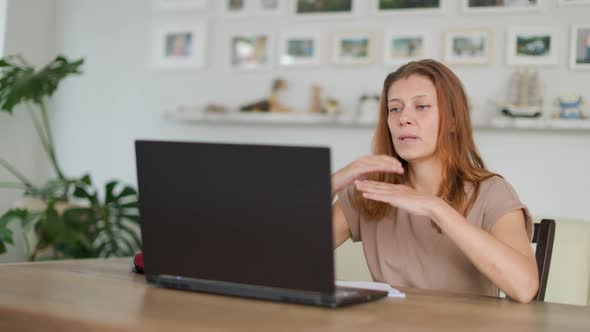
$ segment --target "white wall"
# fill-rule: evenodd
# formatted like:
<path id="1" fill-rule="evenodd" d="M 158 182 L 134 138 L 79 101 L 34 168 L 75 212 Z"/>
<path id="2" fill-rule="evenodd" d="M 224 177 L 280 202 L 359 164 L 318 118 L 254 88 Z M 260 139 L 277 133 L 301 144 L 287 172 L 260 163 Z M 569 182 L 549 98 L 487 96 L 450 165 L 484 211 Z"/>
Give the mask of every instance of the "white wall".
<path id="1" fill-rule="evenodd" d="M 7 4 L 5 32 L 4 39 L 4 55 L 21 54 L 34 66 L 44 64 L 53 56 L 55 43 L 54 30 L 54 0 L 39 1 L 35 0 L 9 0 Z M 5 112 L 0 112 L 0 156 L 8 161 L 31 180 L 38 184 L 42 179 L 42 174 L 46 174 L 47 160 L 43 154 L 31 121 L 26 109 L 19 107 L 14 110 L 13 116 Z M 17 227 L 14 247 L 9 247 L 8 254 L 0 256 L 0 261 L 21 261 L 24 257 L 20 234 Z M 4 189 L 0 189 L 0 214 L 12 206 L 21 196 L 19 191 Z M 0 181 L 13 181 L 13 177 L 0 167 Z"/>
<path id="2" fill-rule="evenodd" d="M 313 30 L 325 33 L 324 47 L 329 45 L 329 31 L 371 31 L 379 34 L 388 29 L 409 31 L 415 28 L 430 30 L 437 57 L 441 55 L 441 30 L 474 27 L 490 28 L 494 33 L 493 64 L 488 66 L 457 66 L 453 68 L 463 80 L 474 105 L 476 118 L 486 118 L 494 114 L 485 99 L 502 96 L 512 68 L 505 64 L 505 27 L 513 25 L 557 25 L 561 34 L 556 46 L 561 49 L 559 66 L 541 69 L 547 106 L 559 94 L 571 92 L 581 93 L 590 101 L 590 71 L 570 71 L 567 66 L 569 34 L 569 23 L 586 23 L 590 7 L 557 7 L 556 1 L 546 1 L 543 9 L 538 13 L 467 15 L 461 13 L 459 1 L 449 2 L 445 15 L 390 17 L 370 17 L 367 2 L 361 1 L 359 18 L 327 21 L 295 19 L 292 15 L 227 19 L 221 15 L 222 1 L 210 1 L 212 7 L 208 11 L 182 12 L 153 12 L 149 1 L 137 0 L 57 0 L 57 49 L 71 57 L 86 57 L 85 75 L 67 80 L 56 98 L 55 119 L 58 153 L 67 172 L 72 175 L 91 170 L 96 179 L 101 181 L 115 177 L 135 182 L 133 139 L 152 138 L 213 141 L 328 145 L 333 148 L 333 167 L 338 168 L 368 151 L 372 132 L 367 128 L 277 127 L 181 124 L 163 120 L 162 113 L 179 105 L 202 105 L 208 102 L 220 102 L 234 107 L 267 95 L 271 79 L 280 75 L 291 84 L 283 102 L 303 112 L 309 104 L 310 83 L 321 83 L 326 93 L 340 99 L 345 109 L 354 110 L 358 96 L 365 92 L 377 92 L 387 72 L 393 69 L 381 64 L 380 50 L 376 64 L 362 67 L 339 67 L 328 64 L 319 68 L 285 69 L 274 66 L 270 71 L 234 72 L 229 69 L 229 35 L 237 32 Z M 477 143 L 490 168 L 506 176 L 535 214 L 590 220 L 586 190 L 590 185 L 590 153 L 590 133 L 543 132 L 480 130 L 476 132 Z M 209 21 L 207 65 L 203 70 L 159 71 L 150 69 L 151 30 L 155 22 L 205 18 Z"/>
<path id="3" fill-rule="evenodd" d="M 6 19 L 7 1 L 5 0 L 0 0 L 0 54 L 4 55 L 4 45 L 5 39 L 6 23 Z"/>

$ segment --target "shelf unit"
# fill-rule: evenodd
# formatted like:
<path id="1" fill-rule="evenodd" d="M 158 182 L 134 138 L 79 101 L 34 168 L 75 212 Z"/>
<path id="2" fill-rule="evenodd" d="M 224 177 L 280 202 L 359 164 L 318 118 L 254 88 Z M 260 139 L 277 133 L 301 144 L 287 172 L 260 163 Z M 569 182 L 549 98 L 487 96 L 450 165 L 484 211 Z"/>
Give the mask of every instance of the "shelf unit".
<path id="1" fill-rule="evenodd" d="M 255 112 L 246 112 L 232 111 L 223 113 L 205 112 L 194 109 L 187 109 L 181 108 L 175 111 L 166 113 L 165 116 L 169 119 L 177 121 L 189 122 L 197 124 L 238 124 L 295 126 L 323 126 L 346 127 L 360 127 L 371 128 L 375 126 L 375 121 L 363 121 L 354 117 L 336 114 L 335 115 L 325 114 L 301 113 L 291 112 L 287 113 Z"/>
<path id="2" fill-rule="evenodd" d="M 356 117 L 343 114 L 337 115 L 302 113 L 294 113 L 243 112 L 235 111 L 223 113 L 204 112 L 197 109 L 178 108 L 180 109 L 165 114 L 166 118 L 176 121 L 188 122 L 196 124 L 204 124 L 223 125 L 227 124 L 238 125 L 299 126 L 341 127 L 374 128 L 375 120 L 364 120 Z M 511 118 L 499 115 L 484 123 L 474 123 L 474 129 L 501 130 L 505 129 L 535 131 L 552 131 L 571 132 L 590 131 L 590 120 L 566 119 L 522 118 Z"/>

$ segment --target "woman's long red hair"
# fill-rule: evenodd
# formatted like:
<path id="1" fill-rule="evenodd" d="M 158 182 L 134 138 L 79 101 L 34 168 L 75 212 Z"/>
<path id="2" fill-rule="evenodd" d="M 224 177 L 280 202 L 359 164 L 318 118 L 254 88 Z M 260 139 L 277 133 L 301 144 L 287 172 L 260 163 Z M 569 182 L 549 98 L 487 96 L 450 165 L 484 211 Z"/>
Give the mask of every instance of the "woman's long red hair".
<path id="1" fill-rule="evenodd" d="M 380 173 L 372 174 L 368 178 L 372 180 L 396 184 L 409 184 L 408 173 L 408 163 L 399 156 L 394 148 L 388 122 L 387 94 L 392 84 L 398 80 L 407 78 L 412 75 L 420 75 L 430 79 L 436 89 L 439 113 L 439 123 L 436 153 L 442 163 L 442 179 L 438 195 L 465 216 L 477 198 L 480 183 L 496 174 L 487 170 L 474 142 L 467 95 L 461 82 L 455 74 L 444 65 L 434 60 L 422 60 L 408 63 L 386 77 L 383 86 L 381 96 L 379 116 L 373 142 L 373 153 L 393 156 L 401 161 L 406 171 L 403 176 L 390 173 Z M 377 201 L 365 199 L 359 192 L 355 191 L 355 201 L 363 213 L 372 218 L 379 219 L 385 216 L 391 210 L 391 205 Z M 468 202 L 465 190 L 465 183 L 473 183 L 473 193 Z"/>

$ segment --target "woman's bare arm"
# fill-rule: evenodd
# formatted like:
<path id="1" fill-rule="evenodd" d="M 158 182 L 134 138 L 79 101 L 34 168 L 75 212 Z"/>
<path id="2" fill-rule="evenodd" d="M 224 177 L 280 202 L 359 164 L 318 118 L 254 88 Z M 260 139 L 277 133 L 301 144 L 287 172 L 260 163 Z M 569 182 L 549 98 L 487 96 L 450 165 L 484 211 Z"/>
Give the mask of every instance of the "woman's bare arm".
<path id="1" fill-rule="evenodd" d="M 344 214 L 338 202 L 334 203 L 332 209 L 333 221 L 333 238 L 334 250 L 338 247 L 343 243 L 350 238 L 350 230 Z"/>

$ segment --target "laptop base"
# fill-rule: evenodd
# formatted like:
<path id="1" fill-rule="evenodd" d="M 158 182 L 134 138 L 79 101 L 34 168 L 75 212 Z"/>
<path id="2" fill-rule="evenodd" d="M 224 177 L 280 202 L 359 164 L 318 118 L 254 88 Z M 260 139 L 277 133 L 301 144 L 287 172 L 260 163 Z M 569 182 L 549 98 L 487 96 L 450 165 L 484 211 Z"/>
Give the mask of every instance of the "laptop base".
<path id="1" fill-rule="evenodd" d="M 237 283 L 198 279 L 175 276 L 163 275 L 147 275 L 146 280 L 151 284 L 159 287 L 223 295 L 234 296 L 297 304 L 335 308 L 355 304 L 372 301 L 386 297 L 388 292 L 384 291 L 352 288 L 335 286 L 335 294 L 323 294 L 315 292 L 304 291 L 285 289 L 262 286 L 241 284 Z"/>

